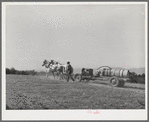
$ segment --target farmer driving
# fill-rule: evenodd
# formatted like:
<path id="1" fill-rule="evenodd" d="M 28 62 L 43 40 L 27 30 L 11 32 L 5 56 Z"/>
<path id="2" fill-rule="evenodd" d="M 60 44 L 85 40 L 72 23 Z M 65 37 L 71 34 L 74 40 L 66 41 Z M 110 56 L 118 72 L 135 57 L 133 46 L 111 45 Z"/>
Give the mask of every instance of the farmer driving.
<path id="1" fill-rule="evenodd" d="M 71 66 L 69 61 L 68 60 L 66 69 L 67 77 L 67 81 L 68 83 L 70 77 L 71 78 L 73 82 L 74 80 L 72 76 L 73 70 L 72 66 Z"/>

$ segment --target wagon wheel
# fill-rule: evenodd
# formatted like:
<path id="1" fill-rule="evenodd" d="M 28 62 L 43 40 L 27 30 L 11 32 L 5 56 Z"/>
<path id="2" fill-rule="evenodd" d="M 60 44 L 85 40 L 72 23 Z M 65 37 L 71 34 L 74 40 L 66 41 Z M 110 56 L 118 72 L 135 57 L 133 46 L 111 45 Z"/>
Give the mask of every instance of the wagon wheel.
<path id="1" fill-rule="evenodd" d="M 91 79 L 92 81 L 93 76 L 90 76 L 90 78 L 87 78 L 86 80 L 88 83 Z"/>
<path id="2" fill-rule="evenodd" d="M 85 81 L 88 82 L 91 80 L 88 78 L 86 78 Z"/>
<path id="3" fill-rule="evenodd" d="M 86 79 L 87 82 L 91 81 L 89 80 L 91 79 Z"/>
<path id="4" fill-rule="evenodd" d="M 118 78 L 116 77 L 111 77 L 109 81 L 110 81 L 110 85 L 111 85 L 115 87 L 119 87 L 120 86 L 120 82 Z"/>
<path id="5" fill-rule="evenodd" d="M 76 74 L 75 77 L 74 75 L 75 81 L 79 81 L 79 83 L 82 79 L 81 75 L 79 74 Z"/>
<path id="6" fill-rule="evenodd" d="M 125 81 L 124 80 L 120 80 L 120 87 L 123 87 L 125 83 Z"/>

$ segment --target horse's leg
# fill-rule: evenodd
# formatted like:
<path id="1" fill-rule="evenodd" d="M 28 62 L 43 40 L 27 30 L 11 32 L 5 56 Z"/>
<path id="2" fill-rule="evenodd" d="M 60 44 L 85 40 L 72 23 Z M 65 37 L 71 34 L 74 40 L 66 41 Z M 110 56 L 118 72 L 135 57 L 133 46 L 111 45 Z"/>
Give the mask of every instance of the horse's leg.
<path id="1" fill-rule="evenodd" d="M 57 80 L 59 78 L 59 74 L 60 73 L 56 72 Z"/>
<path id="2" fill-rule="evenodd" d="M 61 76 L 62 81 L 64 79 L 62 71 L 60 74 Z"/>
<path id="3" fill-rule="evenodd" d="M 48 77 L 48 71 L 46 71 L 46 77 Z"/>
<path id="4" fill-rule="evenodd" d="M 60 72 L 58 72 L 59 80 L 61 80 L 61 76 Z"/>
<path id="5" fill-rule="evenodd" d="M 61 72 L 60 75 L 60 77 L 63 81 L 63 77 Z"/>
<path id="6" fill-rule="evenodd" d="M 57 72 L 57 79 L 59 79 L 59 72 Z"/>
<path id="7" fill-rule="evenodd" d="M 55 75 L 53 71 L 52 72 L 52 73 L 55 80 Z"/>
<path id="8" fill-rule="evenodd" d="M 58 80 L 58 72 L 56 72 L 56 77 Z"/>
<path id="9" fill-rule="evenodd" d="M 58 72 L 58 77 L 60 81 L 61 79 L 61 74 L 62 73 Z"/>
<path id="10" fill-rule="evenodd" d="M 53 71 L 53 75 L 54 79 L 56 79 L 55 74 Z"/>
<path id="11" fill-rule="evenodd" d="M 61 73 L 61 77 L 63 81 L 64 80 L 64 76 L 62 71 Z"/>
<path id="12" fill-rule="evenodd" d="M 56 71 L 55 74 L 55 78 L 58 79 L 58 75 Z"/>
<path id="13" fill-rule="evenodd" d="M 67 79 L 67 74 L 64 75 L 65 79 L 66 81 Z"/>
<path id="14" fill-rule="evenodd" d="M 58 74 L 58 79 L 61 80 L 61 76 L 59 71 Z"/>
<path id="15" fill-rule="evenodd" d="M 64 73 L 62 73 L 63 79 L 66 80 L 67 80 L 67 75 Z"/>
<path id="16" fill-rule="evenodd" d="M 62 74 L 62 78 L 64 81 L 65 78 L 63 72 Z"/>

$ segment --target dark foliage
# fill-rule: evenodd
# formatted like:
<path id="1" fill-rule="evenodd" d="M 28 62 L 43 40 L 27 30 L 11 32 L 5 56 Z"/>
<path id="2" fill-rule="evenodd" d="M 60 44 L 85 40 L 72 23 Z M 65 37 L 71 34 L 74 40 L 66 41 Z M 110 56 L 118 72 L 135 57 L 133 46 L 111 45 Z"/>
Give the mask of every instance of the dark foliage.
<path id="1" fill-rule="evenodd" d="M 144 72 L 141 76 L 141 74 L 138 75 L 134 72 L 130 72 L 130 77 L 129 78 L 131 83 L 140 83 L 145 84 L 145 75 Z"/>
<path id="2" fill-rule="evenodd" d="M 8 69 L 10 68 L 6 68 L 6 74 L 11 74 L 24 75 L 35 75 L 36 74 L 35 70 L 17 70 L 14 68 Z"/>

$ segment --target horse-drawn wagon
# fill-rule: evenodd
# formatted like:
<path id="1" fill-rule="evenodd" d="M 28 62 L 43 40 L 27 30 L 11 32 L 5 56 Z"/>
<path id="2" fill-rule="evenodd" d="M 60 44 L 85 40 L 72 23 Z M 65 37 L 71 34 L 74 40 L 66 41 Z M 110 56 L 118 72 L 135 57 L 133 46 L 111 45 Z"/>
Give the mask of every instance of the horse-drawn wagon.
<path id="1" fill-rule="evenodd" d="M 103 66 L 99 67 L 96 71 L 94 75 L 93 73 L 93 69 L 87 68 L 82 68 L 82 69 L 81 73 L 78 73 L 74 75 L 75 80 L 78 81 L 87 80 L 85 81 L 96 80 L 109 80 L 109 84 L 116 87 L 120 87 L 124 86 L 126 80 L 128 80 L 129 76 L 129 70 L 119 69 L 114 69 L 108 66 Z"/>

